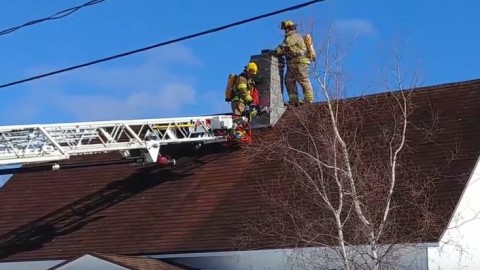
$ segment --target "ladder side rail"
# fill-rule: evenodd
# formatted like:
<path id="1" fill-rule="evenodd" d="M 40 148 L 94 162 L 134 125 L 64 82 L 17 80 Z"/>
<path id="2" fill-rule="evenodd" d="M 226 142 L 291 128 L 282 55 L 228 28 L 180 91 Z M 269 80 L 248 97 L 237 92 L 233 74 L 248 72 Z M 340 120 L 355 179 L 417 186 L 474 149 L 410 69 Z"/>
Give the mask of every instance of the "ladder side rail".
<path id="1" fill-rule="evenodd" d="M 114 127 L 114 134 L 109 133 L 104 127 L 100 133 L 104 133 L 104 136 L 114 138 L 109 141 L 114 143 L 119 142 L 123 135 L 128 135 L 128 138 L 134 137 L 137 142 L 144 142 L 145 140 L 139 137 L 139 133 L 134 132 L 131 127 L 127 125 L 125 125 L 120 128 Z M 150 130 L 156 130 L 158 135 L 160 133 L 160 140 L 171 141 L 181 141 L 184 139 L 178 137 L 175 133 L 179 132 L 187 139 L 192 137 L 190 132 L 186 132 L 186 129 L 179 127 L 178 128 L 174 127 L 172 123 L 169 123 L 169 126 L 165 130 L 166 132 L 159 131 L 159 129 L 154 128 L 150 128 Z M 86 131 L 80 132 L 84 137 L 79 139 L 74 134 L 73 138 L 67 139 L 62 139 L 62 141 L 67 143 L 72 147 L 71 142 L 78 142 L 73 146 L 76 147 L 83 146 L 82 142 L 84 141 L 85 137 L 87 137 L 90 139 L 99 139 L 103 145 L 109 145 L 104 141 L 102 141 L 98 134 L 100 132 L 90 131 L 85 135 Z M 215 137 L 210 135 L 211 133 L 202 122 L 204 137 Z M 125 133 L 123 129 L 125 129 L 129 132 Z M 139 131 L 143 131 L 142 126 Z M 59 136 L 54 136 L 56 140 Z M 66 128 L 63 128 L 65 134 Z M 105 134 L 109 134 L 108 136 Z"/>
<path id="2" fill-rule="evenodd" d="M 113 143 L 113 144 L 119 142 L 122 136 L 126 136 L 130 142 L 135 133 L 136 132 L 130 131 L 123 126 L 116 125 L 116 126 L 111 127 L 112 131 L 110 132 L 105 129 L 108 127 L 103 127 L 83 129 L 73 130 L 64 128 L 60 130 L 54 128 L 54 132 L 50 132 L 51 137 L 55 140 L 63 147 L 67 147 L 70 149 L 75 149 L 88 145 L 95 144 L 99 146 L 102 145 L 105 147 Z M 137 142 L 141 142 L 144 141 L 137 137 Z M 92 142 L 96 140 L 98 141 L 96 144 Z"/>
<path id="3" fill-rule="evenodd" d="M 71 127 L 69 128 L 84 126 L 88 126 L 92 127 L 97 126 L 113 126 L 114 124 L 123 123 L 129 125 L 155 124 L 165 124 L 175 122 L 188 122 L 192 120 L 198 120 L 203 121 L 210 120 L 214 117 L 221 116 L 230 116 L 228 115 L 216 115 L 212 116 L 201 116 L 189 117 L 167 118 L 149 119 L 127 120 L 96 121 L 86 122 L 55 123 L 49 124 L 34 124 L 20 125 L 0 126 L 0 132 L 5 131 L 11 131 L 17 129 L 24 130 L 30 128 L 44 127 L 46 129 L 54 127 Z"/>
<path id="4" fill-rule="evenodd" d="M 64 159 L 69 158 L 68 154 L 61 147 L 57 149 L 54 149 L 53 145 L 57 145 L 54 139 L 49 136 L 47 132 L 41 128 L 37 128 L 26 131 L 20 131 L 4 132 L 1 134 L 0 147 L 0 164 L 15 164 L 19 161 L 28 160 L 37 160 Z M 41 158 L 46 155 L 49 156 L 45 158 Z"/>
<path id="5" fill-rule="evenodd" d="M 19 161 L 26 163 L 61 160 L 66 159 L 71 155 L 138 149 L 144 149 L 162 145 L 173 143 L 199 142 L 208 143 L 226 141 L 226 135 L 215 135 L 210 125 L 212 119 L 211 115 L 201 117 L 190 117 L 163 119 L 154 119 L 119 121 L 104 121 L 58 124 L 8 126 L 0 127 L 0 164 L 12 164 Z"/>
<path id="6" fill-rule="evenodd" d="M 107 144 L 103 142 L 87 145 L 89 144 L 76 144 L 71 146 L 71 140 L 65 140 L 60 137 L 63 141 L 70 143 L 69 145 L 60 146 L 58 141 L 47 132 L 42 132 L 43 138 L 34 138 L 38 141 L 40 141 L 40 146 L 36 147 L 35 145 L 35 141 L 31 140 L 26 141 L 27 145 L 23 149 L 19 149 L 19 145 L 15 146 L 11 141 L 7 139 L 7 142 L 17 157 L 28 156 L 32 157 L 44 154 L 43 146 L 52 146 L 61 154 L 67 156 L 70 154 L 74 154 L 93 151 L 97 151 L 131 149 L 145 148 L 145 141 L 141 140 L 124 142 L 116 142 L 112 141 Z M 160 138 L 159 142 L 163 144 L 167 144 L 171 142 L 175 143 L 190 142 L 195 142 L 207 140 L 214 140 L 218 139 L 215 135 L 208 137 L 197 137 L 175 138 L 176 137 L 168 138 Z M 219 139 L 223 140 L 223 138 Z"/>
<path id="7" fill-rule="evenodd" d="M 83 141 L 87 140 L 87 143 L 98 136 L 97 133 L 99 131 L 95 131 L 95 129 L 77 129 L 55 128 L 50 129 L 43 129 L 48 133 L 52 139 L 58 143 L 62 148 L 70 149 L 74 149 L 83 146 Z"/>
<path id="8" fill-rule="evenodd" d="M 20 157 L 29 149 L 35 149 L 39 150 L 44 144 L 36 145 L 35 142 L 29 133 L 14 131 L 16 132 L 6 132 L 2 133 L 2 145 L 3 153 L 12 153 L 19 157 Z M 37 132 L 39 131 L 37 128 Z"/>

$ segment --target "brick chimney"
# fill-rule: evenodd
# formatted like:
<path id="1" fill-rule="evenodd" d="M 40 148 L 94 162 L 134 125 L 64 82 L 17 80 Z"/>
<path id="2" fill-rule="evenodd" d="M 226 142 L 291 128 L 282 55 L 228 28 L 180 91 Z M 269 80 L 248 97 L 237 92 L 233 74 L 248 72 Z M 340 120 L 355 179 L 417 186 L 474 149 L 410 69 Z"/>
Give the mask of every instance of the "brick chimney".
<path id="1" fill-rule="evenodd" d="M 269 108 L 269 112 L 256 117 L 252 120 L 251 124 L 252 128 L 261 128 L 274 126 L 286 110 L 286 108 L 284 104 L 283 93 L 283 70 L 282 66 L 277 57 L 264 55 L 260 54 L 260 55 L 251 56 L 251 61 L 255 61 L 259 68 L 257 77 L 258 79 L 257 87 L 259 91 L 260 105 Z M 262 51 L 263 54 L 266 51 Z"/>

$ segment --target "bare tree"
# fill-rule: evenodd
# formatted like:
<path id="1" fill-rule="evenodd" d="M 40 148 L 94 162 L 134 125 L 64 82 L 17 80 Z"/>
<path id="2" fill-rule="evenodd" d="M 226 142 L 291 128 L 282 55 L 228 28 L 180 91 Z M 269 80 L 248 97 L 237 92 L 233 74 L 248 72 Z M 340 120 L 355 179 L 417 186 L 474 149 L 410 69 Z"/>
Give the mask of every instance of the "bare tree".
<path id="1" fill-rule="evenodd" d="M 434 207 L 431 192 L 436 178 L 440 177 L 442 171 L 419 168 L 414 162 L 415 149 L 409 145 L 410 138 L 418 141 L 420 136 L 425 140 L 434 140 L 437 129 L 438 111 L 429 107 L 429 113 L 417 111 L 412 90 L 417 87 L 418 79 L 415 73 L 406 78 L 401 69 L 401 59 L 397 55 L 394 67 L 383 83 L 386 93 L 366 97 L 348 98 L 342 63 L 345 56 L 331 38 L 326 38 L 317 48 L 317 60 L 311 74 L 318 86 L 317 94 L 323 97 L 321 103 L 293 108 L 273 130 L 259 137 L 245 152 L 249 160 L 255 160 L 249 166 L 273 166 L 277 168 L 275 177 L 263 177 L 256 186 L 265 200 L 265 206 L 256 218 L 251 218 L 239 240 L 242 245 L 271 245 L 296 248 L 294 263 L 309 269 L 329 269 L 336 267 L 343 269 L 404 269 L 406 262 L 401 256 L 415 251 L 414 243 L 428 240 L 429 234 L 442 230 L 439 221 L 445 217 L 443 212 Z M 420 123 L 411 116 L 415 113 L 426 115 Z M 452 151 L 449 161 L 456 159 L 456 151 Z"/>

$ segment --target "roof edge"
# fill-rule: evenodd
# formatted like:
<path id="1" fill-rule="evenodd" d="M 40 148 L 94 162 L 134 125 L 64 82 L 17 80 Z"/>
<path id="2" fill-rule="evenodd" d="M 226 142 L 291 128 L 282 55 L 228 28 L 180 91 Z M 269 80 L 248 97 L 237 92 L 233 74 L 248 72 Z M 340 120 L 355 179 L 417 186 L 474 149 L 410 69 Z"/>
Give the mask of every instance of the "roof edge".
<path id="1" fill-rule="evenodd" d="M 422 92 L 426 91 L 439 90 L 444 88 L 448 88 L 460 86 L 465 86 L 478 84 L 480 87 L 480 79 L 473 79 L 471 80 L 461 81 L 442 83 L 438 84 L 434 84 L 406 89 L 402 91 Z M 342 101 L 346 101 L 371 98 L 385 96 L 391 93 L 398 93 L 403 90 L 397 89 L 390 91 L 381 91 L 374 93 L 356 95 L 354 96 L 336 99 Z M 328 101 L 323 100 L 321 101 L 314 102 L 314 104 L 318 104 L 320 105 L 325 103 Z"/>
<path id="2" fill-rule="evenodd" d="M 127 265 L 121 262 L 116 261 L 107 256 L 110 255 L 106 253 L 91 252 L 88 252 L 89 255 L 93 256 L 106 261 L 122 267 L 132 270 L 141 270 L 141 269 Z M 116 253 L 115 256 L 123 256 L 125 255 L 116 255 Z M 125 256 L 127 257 L 129 257 L 130 256 Z M 112 255 L 114 255 L 115 254 L 111 254 Z"/>
<path id="3" fill-rule="evenodd" d="M 458 211 L 460 211 L 460 206 L 464 198 L 467 191 L 468 187 L 472 184 L 474 176 L 479 174 L 474 173 L 477 171 L 480 172 L 480 156 L 478 156 L 474 166 L 470 172 L 468 179 L 463 188 L 459 198 L 455 206 L 451 215 L 450 216 L 448 221 L 442 231 L 442 233 L 437 241 L 441 241 L 446 234 L 449 229 L 450 226 L 455 217 L 458 215 Z"/>

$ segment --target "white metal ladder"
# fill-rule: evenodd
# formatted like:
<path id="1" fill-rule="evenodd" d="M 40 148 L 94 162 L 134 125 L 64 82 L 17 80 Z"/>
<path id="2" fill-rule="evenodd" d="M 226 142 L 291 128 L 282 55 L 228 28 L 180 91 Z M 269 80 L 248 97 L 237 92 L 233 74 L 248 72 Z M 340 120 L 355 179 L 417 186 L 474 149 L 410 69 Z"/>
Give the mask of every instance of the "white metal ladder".
<path id="1" fill-rule="evenodd" d="M 118 121 L 105 121 L 52 124 L 30 125 L 0 126 L 0 165 L 15 164 L 41 163 L 69 159 L 71 155 L 92 154 L 119 151 L 125 156 L 129 156 L 129 150 L 138 149 L 144 149 L 147 162 L 156 162 L 161 145 L 180 143 L 206 143 L 222 142 L 227 140 L 225 133 L 215 134 L 215 130 L 229 130 L 234 128 L 231 114 L 211 116 L 153 119 Z"/>

